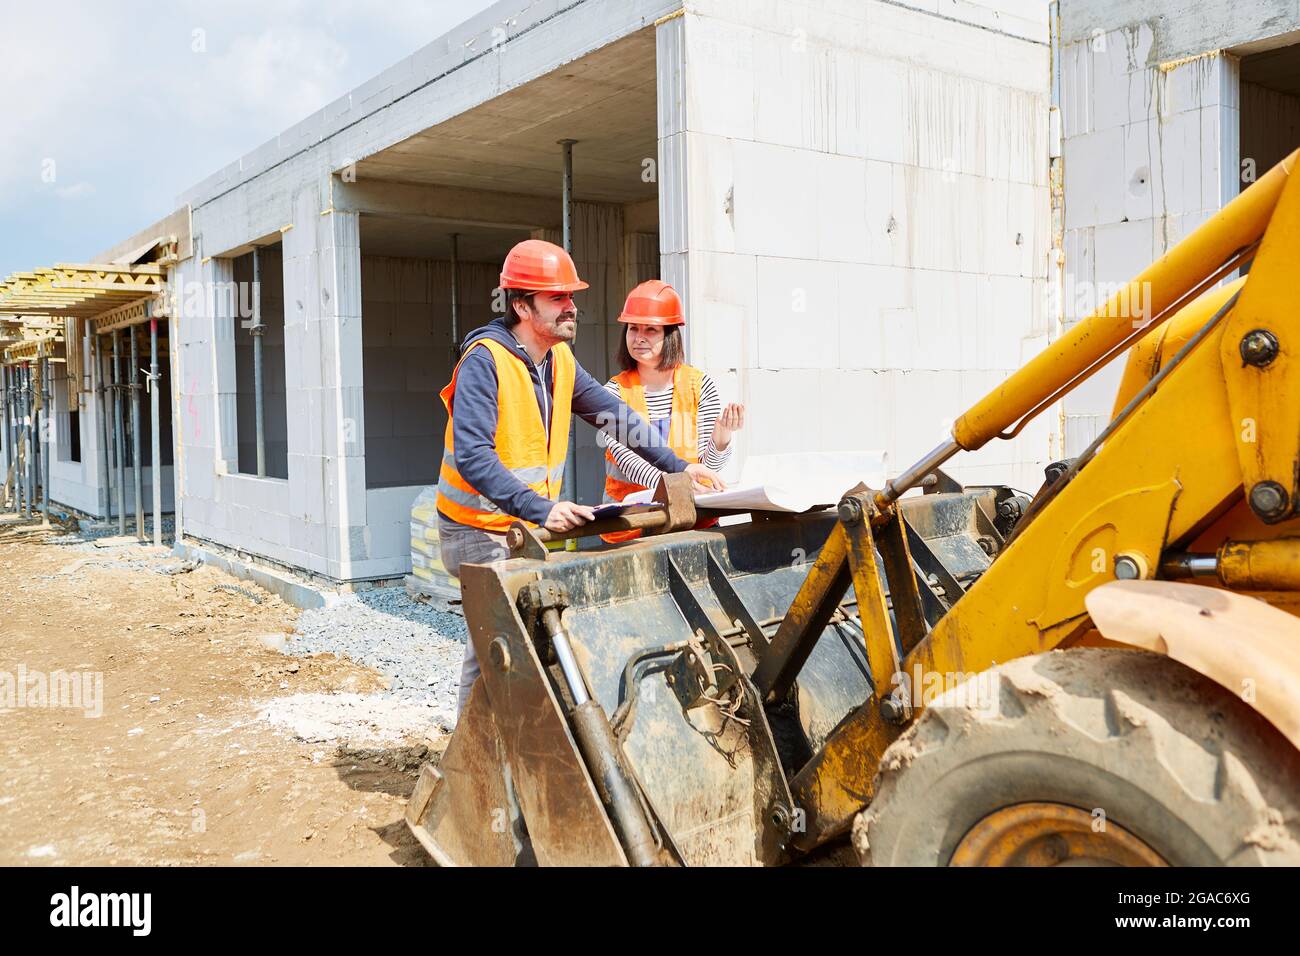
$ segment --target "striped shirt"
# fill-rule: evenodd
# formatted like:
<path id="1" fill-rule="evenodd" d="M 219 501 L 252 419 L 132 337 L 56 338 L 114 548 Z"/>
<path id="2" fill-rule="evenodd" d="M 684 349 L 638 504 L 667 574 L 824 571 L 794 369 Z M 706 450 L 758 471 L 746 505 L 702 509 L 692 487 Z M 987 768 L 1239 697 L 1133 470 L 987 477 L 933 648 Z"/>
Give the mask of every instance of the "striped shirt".
<path id="1" fill-rule="evenodd" d="M 706 374 L 702 374 L 699 405 L 697 412 L 697 450 L 700 462 L 714 471 L 721 469 L 731 457 L 731 446 L 720 452 L 713 444 L 712 437 L 721 409 L 720 397 L 714 381 Z M 597 430 L 598 445 L 611 451 L 619 468 L 631 482 L 649 488 L 655 488 L 663 472 L 618 441 Z M 644 390 L 649 422 L 657 422 L 672 417 L 673 384 L 671 379 L 665 389 L 658 391 Z M 616 396 L 621 395 L 618 382 L 612 379 L 604 385 L 606 389 Z"/>

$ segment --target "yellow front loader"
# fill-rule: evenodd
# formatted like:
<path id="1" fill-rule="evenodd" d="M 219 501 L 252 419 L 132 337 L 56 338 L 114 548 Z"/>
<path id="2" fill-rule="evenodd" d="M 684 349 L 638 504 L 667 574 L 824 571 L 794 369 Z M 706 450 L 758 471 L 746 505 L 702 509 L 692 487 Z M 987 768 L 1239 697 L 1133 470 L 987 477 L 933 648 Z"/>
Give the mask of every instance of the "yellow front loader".
<path id="1" fill-rule="evenodd" d="M 690 493 L 666 480 L 655 505 L 609 526 L 644 527 L 648 536 L 628 546 L 578 553 L 549 553 L 546 534 L 519 525 L 510 532 L 515 559 L 463 569 L 464 608 L 483 672 L 441 765 L 424 767 L 406 816 L 413 831 L 440 864 L 765 865 L 798 861 L 849 845 L 869 865 L 1300 864 L 1300 623 L 1294 618 L 1300 575 L 1300 185 L 1292 180 L 1293 154 L 957 420 L 950 440 L 880 489 L 850 488 L 835 509 L 698 531 Z M 1126 349 L 1129 356 L 1111 422 L 1081 456 L 1054 464 L 1032 500 L 1004 487 L 961 488 L 939 469 L 953 456 L 1006 437 Z"/>

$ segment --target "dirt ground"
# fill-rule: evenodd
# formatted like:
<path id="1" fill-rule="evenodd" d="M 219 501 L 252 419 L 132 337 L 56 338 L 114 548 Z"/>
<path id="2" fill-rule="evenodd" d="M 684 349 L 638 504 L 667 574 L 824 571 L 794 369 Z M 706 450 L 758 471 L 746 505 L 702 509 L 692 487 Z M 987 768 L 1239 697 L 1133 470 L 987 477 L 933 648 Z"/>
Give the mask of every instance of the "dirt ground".
<path id="1" fill-rule="evenodd" d="M 421 760 L 444 749 L 447 739 L 410 737 L 379 748 L 304 742 L 258 716 L 266 704 L 295 694 L 371 693 L 384 687 L 380 674 L 331 655 L 292 659 L 269 648 L 292 629 L 297 612 L 278 598 L 207 566 L 167 576 L 155 568 L 178 563 L 171 554 L 129 546 L 93 549 L 55 544 L 64 529 L 45 530 L 0 518 L 0 682 L 10 679 L 10 705 L 0 698 L 0 865 L 425 865 L 427 858 L 401 820 Z M 17 678 L 60 671 L 83 676 L 80 709 L 14 697 Z M 102 700 L 94 696 L 94 675 L 102 675 Z"/>

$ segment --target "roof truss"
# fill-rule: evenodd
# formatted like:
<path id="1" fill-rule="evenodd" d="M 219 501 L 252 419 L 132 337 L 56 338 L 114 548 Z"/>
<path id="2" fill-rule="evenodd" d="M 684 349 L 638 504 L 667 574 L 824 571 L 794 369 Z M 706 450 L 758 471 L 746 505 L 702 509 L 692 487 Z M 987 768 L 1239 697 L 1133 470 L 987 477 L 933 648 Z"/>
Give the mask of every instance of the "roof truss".
<path id="1" fill-rule="evenodd" d="M 156 296 L 165 291 L 165 267 L 155 264 L 131 266 L 59 264 L 51 268 L 16 273 L 0 284 L 0 311 L 31 316 L 51 316 L 89 318 L 141 299 Z"/>

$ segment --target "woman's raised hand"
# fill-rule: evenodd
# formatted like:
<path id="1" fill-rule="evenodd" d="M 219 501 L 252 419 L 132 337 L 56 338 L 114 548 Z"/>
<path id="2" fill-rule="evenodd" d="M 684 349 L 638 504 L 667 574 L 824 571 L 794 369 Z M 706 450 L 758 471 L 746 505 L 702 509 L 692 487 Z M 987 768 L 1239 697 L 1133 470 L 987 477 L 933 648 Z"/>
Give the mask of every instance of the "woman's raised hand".
<path id="1" fill-rule="evenodd" d="M 728 448 L 734 432 L 741 430 L 744 425 L 745 408 L 743 404 L 737 403 L 730 403 L 725 406 L 716 423 L 712 436 L 712 443 L 717 451 L 723 451 Z"/>

